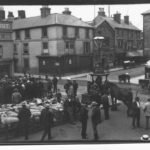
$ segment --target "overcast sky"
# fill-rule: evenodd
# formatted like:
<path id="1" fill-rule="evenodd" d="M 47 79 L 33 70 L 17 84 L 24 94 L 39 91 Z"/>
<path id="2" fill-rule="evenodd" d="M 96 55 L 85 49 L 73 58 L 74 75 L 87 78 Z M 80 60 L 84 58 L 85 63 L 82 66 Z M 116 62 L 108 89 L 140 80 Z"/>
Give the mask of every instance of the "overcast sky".
<path id="1" fill-rule="evenodd" d="M 83 18 L 81 19 L 85 21 L 90 21 L 96 16 L 98 11 L 101 6 L 102 9 L 103 7 L 107 16 L 108 14 L 108 5 L 95 5 L 95 8 L 94 5 L 56 5 L 49 5 L 49 6 L 51 9 L 51 13 L 62 13 L 63 9 L 67 7 L 71 10 L 72 14 L 73 15 L 79 18 Z M 112 15 L 118 11 L 120 14 L 121 12 L 121 17 L 123 20 L 124 15 L 129 15 L 129 18 L 132 23 L 140 29 L 142 30 L 143 28 L 143 16 L 140 14 L 148 10 L 150 10 L 150 4 L 133 4 L 131 5 L 110 5 L 110 14 Z M 16 6 L 15 5 L 13 6 L 3 6 L 5 11 L 6 11 L 6 16 L 8 15 L 8 11 L 12 11 L 13 12 L 15 17 L 19 16 L 18 15 L 17 11 L 20 10 L 25 10 L 26 12 L 26 17 L 39 16 L 40 14 L 40 10 L 41 6 L 40 5 L 32 6 L 25 6 L 27 5 L 19 6 L 20 5 Z"/>

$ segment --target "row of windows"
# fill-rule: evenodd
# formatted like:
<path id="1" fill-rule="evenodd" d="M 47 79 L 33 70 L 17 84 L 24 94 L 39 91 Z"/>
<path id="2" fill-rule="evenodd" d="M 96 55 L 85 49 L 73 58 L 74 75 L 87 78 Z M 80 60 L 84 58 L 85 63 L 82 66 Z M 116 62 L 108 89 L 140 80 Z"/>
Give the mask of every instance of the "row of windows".
<path id="1" fill-rule="evenodd" d="M 43 27 L 42 30 L 42 37 L 48 37 L 48 34 L 47 27 Z M 25 34 L 25 39 L 30 39 L 30 29 L 26 29 L 24 30 Z M 66 37 L 67 37 L 68 33 L 67 27 L 65 25 L 63 28 L 63 36 Z M 79 38 L 79 29 L 77 26 L 75 29 L 75 37 Z M 16 30 L 15 35 L 16 33 L 16 39 L 20 39 L 21 38 L 20 35 L 20 30 Z M 89 35 L 89 29 L 87 28 L 85 33 L 85 37 L 87 38 L 91 37 Z"/>
<path id="2" fill-rule="evenodd" d="M 139 31 L 135 31 L 131 30 L 133 31 L 129 30 L 121 29 L 117 29 L 116 31 L 116 35 L 119 37 L 126 37 L 131 38 L 140 39 L 140 32 Z"/>
<path id="3" fill-rule="evenodd" d="M 74 41 L 66 41 L 65 44 L 65 50 L 66 48 L 69 52 L 70 49 L 70 51 L 74 49 L 75 45 L 74 46 Z M 90 53 L 90 42 L 84 42 L 83 45 L 83 50 L 85 54 Z M 45 54 L 49 54 L 48 42 L 43 42 L 42 44 L 43 52 L 41 53 Z M 29 54 L 29 44 L 28 43 L 24 43 L 23 46 L 23 54 Z M 14 46 L 14 53 L 17 54 L 17 47 L 15 43 Z"/>
<path id="4" fill-rule="evenodd" d="M 118 39 L 117 42 L 117 47 L 120 48 L 130 49 L 131 48 L 140 48 L 141 43 L 136 41 L 125 41 L 121 39 Z"/>

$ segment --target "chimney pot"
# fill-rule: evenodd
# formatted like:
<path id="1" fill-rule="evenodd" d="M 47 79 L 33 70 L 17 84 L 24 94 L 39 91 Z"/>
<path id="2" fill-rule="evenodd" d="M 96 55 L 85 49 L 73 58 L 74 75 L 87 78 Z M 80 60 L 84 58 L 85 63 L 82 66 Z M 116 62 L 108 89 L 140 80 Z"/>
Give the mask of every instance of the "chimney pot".
<path id="1" fill-rule="evenodd" d="M 42 6 L 41 10 L 40 8 L 41 12 L 41 17 L 43 18 L 48 16 L 49 14 L 50 16 L 50 10 L 51 10 L 47 5 L 43 5 L 45 6 Z"/>
<path id="2" fill-rule="evenodd" d="M 5 12 L 3 8 L 3 6 L 0 10 L 0 20 L 4 20 L 5 18 Z"/>
<path id="3" fill-rule="evenodd" d="M 70 12 L 69 8 L 65 8 L 65 11 L 64 9 L 63 14 L 67 15 L 71 15 L 71 10 Z"/>
<path id="4" fill-rule="evenodd" d="M 14 19 L 14 17 L 13 12 L 8 12 L 8 18 L 9 18 L 13 17 Z"/>
<path id="5" fill-rule="evenodd" d="M 106 16 L 105 13 L 104 8 L 99 8 L 98 15 L 101 16 L 105 17 Z"/>
<path id="6" fill-rule="evenodd" d="M 18 18 L 22 18 L 20 19 L 26 18 L 25 11 L 23 10 L 19 10 L 18 13 Z"/>
<path id="7" fill-rule="evenodd" d="M 117 12 L 118 13 L 114 14 L 114 21 L 115 21 L 120 24 L 121 22 L 121 14 Z"/>
<path id="8" fill-rule="evenodd" d="M 124 16 L 124 23 L 129 24 L 129 16 Z"/>

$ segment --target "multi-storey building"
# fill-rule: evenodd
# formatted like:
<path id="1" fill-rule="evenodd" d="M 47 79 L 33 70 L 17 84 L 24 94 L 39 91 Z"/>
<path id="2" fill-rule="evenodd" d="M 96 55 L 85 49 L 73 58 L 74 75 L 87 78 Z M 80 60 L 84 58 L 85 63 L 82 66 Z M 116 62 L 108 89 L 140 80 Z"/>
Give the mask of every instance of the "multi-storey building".
<path id="1" fill-rule="evenodd" d="M 145 11 L 147 12 L 142 13 L 143 17 L 143 44 L 144 56 L 148 56 L 146 57 L 150 58 L 150 33 L 149 35 L 150 29 L 150 10 Z"/>
<path id="2" fill-rule="evenodd" d="M 122 62 L 125 58 L 125 57 L 128 52 L 135 51 L 139 49 L 141 49 L 141 42 L 140 33 L 142 32 L 129 21 L 129 16 L 124 16 L 124 20 L 121 19 L 121 14 L 119 13 L 114 14 L 114 16 L 112 17 L 108 17 L 106 16 L 103 8 L 100 8 L 98 14 L 92 23 L 96 29 L 95 30 L 95 36 L 103 36 L 104 38 L 103 46 L 102 46 L 101 50 L 103 51 L 102 54 L 103 55 L 102 58 L 104 64 L 106 65 L 106 64 L 110 66 L 122 64 Z M 97 56 L 96 63 L 99 57 L 98 52 L 97 51 Z M 95 50 L 96 52 L 96 47 Z"/>
<path id="3" fill-rule="evenodd" d="M 5 12 L 3 8 L 1 6 L 0 11 L 0 76 L 3 76 L 7 74 L 7 75 L 11 76 L 13 73 L 13 48 L 12 31 L 12 26 L 11 22 L 7 21 L 5 21 Z"/>
<path id="4" fill-rule="evenodd" d="M 26 18 L 24 11 L 20 11 L 20 18 L 13 21 L 13 36 L 14 44 L 15 72 L 28 72 L 37 74 L 42 73 L 54 74 L 57 73 L 65 73 L 81 71 L 86 70 L 92 70 L 92 49 L 93 45 L 92 41 L 93 35 L 93 27 L 88 24 L 84 22 L 80 19 L 71 15 L 71 11 L 67 8 L 61 14 L 55 13 L 51 13 L 51 9 L 44 5 L 41 9 L 41 16 Z"/>

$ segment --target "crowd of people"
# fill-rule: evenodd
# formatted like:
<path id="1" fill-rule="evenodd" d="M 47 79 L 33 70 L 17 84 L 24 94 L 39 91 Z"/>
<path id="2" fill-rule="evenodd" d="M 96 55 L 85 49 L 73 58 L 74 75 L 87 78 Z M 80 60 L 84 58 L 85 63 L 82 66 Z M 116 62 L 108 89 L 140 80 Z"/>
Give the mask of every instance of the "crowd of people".
<path id="1" fill-rule="evenodd" d="M 105 121 L 110 118 L 109 112 L 110 106 L 110 96 L 109 89 L 107 86 L 106 82 L 102 83 L 102 80 L 99 76 L 94 82 L 88 82 L 87 87 L 87 92 L 90 96 L 90 104 L 81 102 L 78 97 L 78 92 L 79 84 L 74 80 L 68 79 L 63 88 L 65 89 L 66 95 L 63 102 L 64 110 L 64 119 L 74 125 L 79 119 L 81 123 L 81 135 L 82 139 L 87 139 L 87 128 L 89 125 L 88 120 L 90 120 L 91 125 L 91 129 L 93 132 L 93 136 L 96 141 L 99 138 L 97 128 L 98 124 L 101 123 L 101 105 L 103 108 Z M 6 76 L 0 79 L 0 104 L 8 103 L 17 104 L 25 100 L 29 101 L 35 98 L 45 98 L 43 97 L 52 98 L 54 95 L 59 103 L 60 103 L 62 99 L 62 95 L 60 89 L 58 89 L 58 80 L 56 76 L 53 76 L 53 79 L 51 79 L 46 75 L 44 80 L 39 75 L 39 78 L 35 78 L 29 74 L 22 77 L 10 78 Z M 41 141 L 43 141 L 48 134 L 49 141 L 52 137 L 51 133 L 51 129 L 54 123 L 55 118 L 52 110 L 49 105 L 45 105 L 41 113 L 40 120 L 41 125 L 43 129 L 43 133 L 41 137 Z M 22 107 L 19 112 L 18 116 L 19 120 L 19 124 L 23 131 L 26 140 L 28 139 L 29 133 L 31 113 L 29 109 L 27 108 L 25 103 L 22 103 Z M 141 108 L 140 101 L 139 97 L 136 97 L 132 105 L 132 124 L 133 128 L 140 127 L 140 114 Z M 150 107 L 150 99 L 148 99 L 147 103 L 142 107 L 145 115 L 146 125 L 145 129 L 149 129 Z"/>
<path id="2" fill-rule="evenodd" d="M 25 100 L 31 100 L 34 98 L 42 98 L 46 96 L 49 96 L 53 93 L 51 92 L 56 93 L 57 91 L 57 86 L 58 80 L 55 75 L 52 80 L 46 75 L 44 80 L 43 80 L 40 75 L 38 78 L 36 78 L 29 74 L 30 75 L 26 75 L 14 78 L 8 78 L 8 76 L 4 76 L 4 77 L 0 79 L 0 104 L 4 104 L 13 103 L 15 104 Z"/>
<path id="3" fill-rule="evenodd" d="M 149 129 L 149 125 L 150 111 L 150 98 L 148 98 L 146 103 L 143 105 L 141 105 L 140 98 L 138 97 L 136 97 L 135 100 L 132 105 L 132 114 L 131 112 L 132 120 L 132 125 L 133 129 L 137 128 L 135 127 L 140 128 L 140 124 L 141 112 L 142 111 L 144 112 L 145 120 L 145 128 L 146 130 Z"/>

